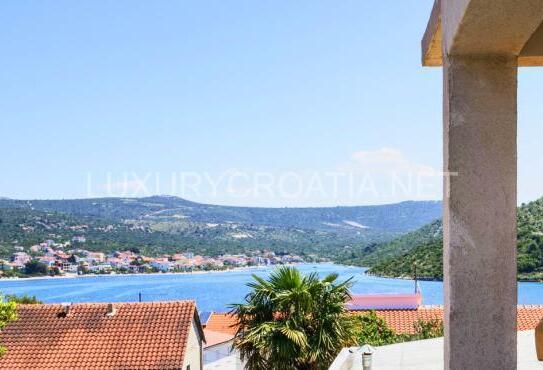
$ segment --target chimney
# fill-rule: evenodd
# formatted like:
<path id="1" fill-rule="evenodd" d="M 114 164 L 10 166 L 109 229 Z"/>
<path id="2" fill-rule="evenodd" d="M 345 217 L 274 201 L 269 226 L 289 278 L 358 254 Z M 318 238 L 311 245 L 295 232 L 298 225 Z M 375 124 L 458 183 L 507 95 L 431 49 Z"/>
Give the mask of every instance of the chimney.
<path id="1" fill-rule="evenodd" d="M 109 303 L 107 309 L 106 317 L 107 316 L 111 317 L 114 316 L 117 312 L 117 310 L 113 304 L 114 303 Z"/>
<path id="2" fill-rule="evenodd" d="M 57 317 L 62 318 L 68 317 L 71 305 L 71 303 L 63 303 L 62 306 L 61 310 L 57 315 Z"/>

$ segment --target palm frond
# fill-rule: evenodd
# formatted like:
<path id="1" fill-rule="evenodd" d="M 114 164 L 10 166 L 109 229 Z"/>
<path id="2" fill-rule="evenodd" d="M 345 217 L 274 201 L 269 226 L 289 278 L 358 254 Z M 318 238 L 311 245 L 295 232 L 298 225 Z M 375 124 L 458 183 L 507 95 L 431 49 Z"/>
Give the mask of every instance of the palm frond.
<path id="1" fill-rule="evenodd" d="M 246 370 L 315 370 L 326 369 L 343 346 L 352 344 L 354 336 L 353 321 L 348 319 L 344 306 L 346 300 L 350 298 L 349 290 L 352 285 L 352 279 L 337 283 L 338 274 L 331 274 L 322 279 L 315 273 L 303 276 L 298 269 L 291 267 L 281 267 L 272 272 L 267 280 L 253 275 L 253 281 L 247 285 L 252 289 L 246 296 L 244 303 L 231 305 L 231 312 L 238 316 L 238 329 L 233 346 L 238 349 L 241 357 L 246 363 Z"/>

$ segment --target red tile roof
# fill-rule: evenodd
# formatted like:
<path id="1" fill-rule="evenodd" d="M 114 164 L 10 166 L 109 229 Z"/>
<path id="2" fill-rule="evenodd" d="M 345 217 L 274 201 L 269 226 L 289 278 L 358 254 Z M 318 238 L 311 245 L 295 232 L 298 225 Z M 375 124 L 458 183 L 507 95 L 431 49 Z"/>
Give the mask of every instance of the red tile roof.
<path id="1" fill-rule="evenodd" d="M 521 331 L 526 330 L 531 330 L 535 328 L 543 318 L 543 306 L 539 305 L 518 305 L 517 308 L 517 330 Z"/>
<path id="2" fill-rule="evenodd" d="M 209 318 L 205 327 L 205 330 L 210 330 L 212 331 L 225 333 L 233 335 L 237 332 L 237 317 L 227 313 L 217 313 L 213 312 Z"/>
<path id="3" fill-rule="evenodd" d="M 415 310 L 376 310 L 376 314 L 384 319 L 391 328 L 397 333 L 403 333 L 414 334 L 414 324 L 418 319 L 422 319 L 426 321 L 437 318 L 443 321 L 443 306 L 422 306 Z M 517 330 L 521 331 L 534 329 L 543 318 L 543 306 L 539 305 L 519 305 L 517 308 Z"/>
<path id="4" fill-rule="evenodd" d="M 421 319 L 426 321 L 437 318 L 443 321 L 443 306 L 421 306 L 417 309 L 375 310 L 376 314 L 385 319 L 389 327 L 397 333 L 414 334 L 414 325 L 417 320 Z M 519 305 L 517 308 L 517 330 L 521 331 L 534 329 L 543 318 L 543 305 Z M 235 316 L 223 313 L 213 313 L 209 319 L 205 329 L 225 333 L 234 335 L 237 329 Z M 353 314 L 363 314 L 368 311 L 352 311 Z"/>
<path id="5" fill-rule="evenodd" d="M 443 307 L 431 306 L 429 307 L 421 306 L 417 309 L 384 310 L 375 310 L 376 314 L 381 317 L 384 318 L 390 328 L 397 334 L 415 334 L 414 324 L 420 319 L 427 321 L 437 318 L 441 320 L 443 319 Z"/>
<path id="6" fill-rule="evenodd" d="M 33 305 L 20 305 L 18 309 L 19 319 L 9 324 L 0 334 L 0 343 L 7 347 L 7 354 L 0 359 L 0 369 L 26 369 L 52 370 L 75 369 L 128 369 L 132 370 L 147 369 L 177 369 L 182 368 L 188 336 L 194 319 L 199 324 L 195 303 L 191 300 L 170 302 L 128 303 L 113 304 L 117 312 L 111 316 L 107 315 L 108 303 L 71 304 L 66 317 L 62 317 L 63 306 L 59 304 Z"/>

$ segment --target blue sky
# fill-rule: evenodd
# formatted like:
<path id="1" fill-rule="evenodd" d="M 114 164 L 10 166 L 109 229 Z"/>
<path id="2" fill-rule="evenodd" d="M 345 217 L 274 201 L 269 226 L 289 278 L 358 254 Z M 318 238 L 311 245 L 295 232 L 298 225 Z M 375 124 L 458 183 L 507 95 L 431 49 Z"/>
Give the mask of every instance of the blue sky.
<path id="1" fill-rule="evenodd" d="M 433 0 L 247 1 L 28 0 L 1 2 L 0 115 L 1 157 L 0 196 L 19 198 L 69 198 L 93 196 L 171 194 L 209 203 L 272 206 L 311 206 L 388 203 L 408 199 L 437 199 L 441 195 L 439 175 L 431 179 L 423 192 L 419 185 L 405 185 L 413 173 L 441 171 L 441 69 L 420 67 L 420 41 Z M 530 200 L 542 196 L 543 164 L 539 142 L 543 136 L 541 93 L 543 70 L 525 69 L 519 75 L 519 201 Z M 355 192 L 345 178 L 335 189 L 325 174 L 338 171 L 354 175 Z M 392 188 L 389 173 L 401 173 L 401 186 Z M 300 184 L 302 192 L 292 190 Z"/>

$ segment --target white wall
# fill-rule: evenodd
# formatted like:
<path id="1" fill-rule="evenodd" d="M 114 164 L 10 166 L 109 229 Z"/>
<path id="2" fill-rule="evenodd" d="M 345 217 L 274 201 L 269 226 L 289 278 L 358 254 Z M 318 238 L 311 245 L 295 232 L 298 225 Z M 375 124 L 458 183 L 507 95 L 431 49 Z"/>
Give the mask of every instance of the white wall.
<path id="1" fill-rule="evenodd" d="M 232 348 L 233 340 L 226 342 L 209 347 L 204 348 L 204 365 L 209 363 L 214 362 L 230 355 Z"/>
<path id="2" fill-rule="evenodd" d="M 187 343 L 187 347 L 185 353 L 184 362 L 182 370 L 186 370 L 189 365 L 191 370 L 200 370 L 204 367 L 201 360 L 202 358 L 202 345 L 195 322 L 193 322 L 188 338 Z"/>
<path id="3" fill-rule="evenodd" d="M 204 370 L 242 370 L 245 368 L 243 363 L 241 360 L 237 351 L 233 351 L 229 356 L 225 357 L 213 362 L 207 363 L 204 366 Z"/>

